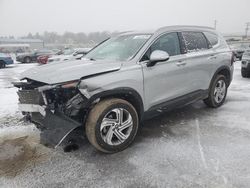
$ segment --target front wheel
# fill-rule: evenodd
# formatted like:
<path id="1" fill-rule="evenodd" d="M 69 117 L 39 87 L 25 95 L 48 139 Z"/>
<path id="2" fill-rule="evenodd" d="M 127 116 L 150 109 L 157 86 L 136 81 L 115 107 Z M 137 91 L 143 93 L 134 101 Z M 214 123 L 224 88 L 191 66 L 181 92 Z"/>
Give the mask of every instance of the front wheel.
<path id="1" fill-rule="evenodd" d="M 31 61 L 32 61 L 30 57 L 25 57 L 24 59 L 24 63 L 31 63 Z"/>
<path id="2" fill-rule="evenodd" d="M 224 75 L 218 75 L 215 79 L 210 87 L 209 94 L 208 98 L 204 100 L 204 103 L 208 106 L 214 108 L 220 107 L 224 102 L 226 98 L 227 92 L 227 88 L 228 88 L 226 79 Z"/>
<path id="3" fill-rule="evenodd" d="M 137 133 L 138 128 L 139 124 L 138 115 L 134 107 L 128 102 L 124 100 L 120 99 L 107 99 L 97 103 L 94 107 L 90 112 L 85 126 L 87 138 L 94 147 L 99 150 L 106 153 L 113 153 L 121 151 L 128 147 L 133 141 Z"/>
<path id="4" fill-rule="evenodd" d="M 0 69 L 3 68 L 5 68 L 5 62 L 4 61 L 0 61 Z"/>

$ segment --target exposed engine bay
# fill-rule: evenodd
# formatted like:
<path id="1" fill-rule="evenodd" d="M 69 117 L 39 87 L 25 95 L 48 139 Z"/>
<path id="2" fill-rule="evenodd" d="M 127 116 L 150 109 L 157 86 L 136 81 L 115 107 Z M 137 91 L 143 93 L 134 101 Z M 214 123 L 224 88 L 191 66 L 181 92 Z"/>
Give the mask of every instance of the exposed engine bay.
<path id="1" fill-rule="evenodd" d="M 41 130 L 41 143 L 47 146 L 54 147 L 58 146 L 69 133 L 76 128 L 82 125 L 85 120 L 86 115 L 88 109 L 85 107 L 88 101 L 86 97 L 81 94 L 76 86 L 78 82 L 69 82 L 64 84 L 52 85 L 48 85 L 44 83 L 39 82 L 27 79 L 28 80 L 13 83 L 15 87 L 19 88 L 18 92 L 19 100 L 19 108 L 26 117 L 29 120 L 36 124 L 36 127 Z"/>

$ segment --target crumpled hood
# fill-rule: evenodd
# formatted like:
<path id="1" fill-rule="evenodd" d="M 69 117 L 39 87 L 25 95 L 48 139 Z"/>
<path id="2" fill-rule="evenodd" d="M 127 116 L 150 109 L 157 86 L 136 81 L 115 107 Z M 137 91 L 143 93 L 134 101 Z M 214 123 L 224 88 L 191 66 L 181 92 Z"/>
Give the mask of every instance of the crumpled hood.
<path id="1" fill-rule="evenodd" d="M 92 75 L 111 71 L 115 71 L 120 69 L 122 64 L 121 62 L 100 61 L 78 60 L 74 60 L 76 61 L 57 62 L 41 66 L 38 66 L 34 68 L 28 70 L 22 73 L 20 79 L 24 79 L 26 78 L 45 83 L 49 84 L 53 84 L 66 82 L 70 81 L 77 80 L 83 77 Z"/>

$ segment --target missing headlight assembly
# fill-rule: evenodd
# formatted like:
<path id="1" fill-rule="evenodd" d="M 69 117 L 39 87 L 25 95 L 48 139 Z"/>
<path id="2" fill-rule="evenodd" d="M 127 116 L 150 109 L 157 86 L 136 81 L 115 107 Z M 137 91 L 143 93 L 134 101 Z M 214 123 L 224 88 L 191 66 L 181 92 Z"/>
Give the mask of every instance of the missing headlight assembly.
<path id="1" fill-rule="evenodd" d="M 84 120 L 86 111 L 85 106 L 87 102 L 87 98 L 79 92 L 77 85 L 78 81 L 69 82 L 62 84 L 48 85 L 34 81 L 30 80 L 24 82 L 16 82 L 12 84 L 20 89 L 18 90 L 19 102 L 19 110 L 41 130 L 41 143 L 47 146 L 54 147 L 58 146 L 71 131 L 80 126 L 81 126 Z"/>

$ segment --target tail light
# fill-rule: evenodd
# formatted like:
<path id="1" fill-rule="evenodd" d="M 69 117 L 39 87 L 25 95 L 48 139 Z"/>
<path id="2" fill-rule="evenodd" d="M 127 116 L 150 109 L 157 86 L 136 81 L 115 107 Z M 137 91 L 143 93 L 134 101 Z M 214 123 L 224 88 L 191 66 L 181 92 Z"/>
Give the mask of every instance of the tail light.
<path id="1" fill-rule="evenodd" d="M 49 57 L 45 59 L 45 64 L 47 64 L 49 59 Z"/>

